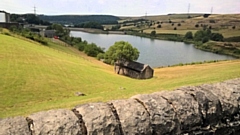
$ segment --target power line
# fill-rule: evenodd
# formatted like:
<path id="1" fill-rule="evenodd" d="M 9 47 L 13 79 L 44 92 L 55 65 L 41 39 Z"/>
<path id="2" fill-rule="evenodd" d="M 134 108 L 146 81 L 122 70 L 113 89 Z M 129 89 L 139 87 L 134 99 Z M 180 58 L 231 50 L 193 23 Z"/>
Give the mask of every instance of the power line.
<path id="1" fill-rule="evenodd" d="M 147 19 L 147 15 L 148 13 L 146 11 L 145 15 L 145 19 Z"/>
<path id="2" fill-rule="evenodd" d="M 34 14 L 36 17 L 36 6 L 34 4 Z"/>
<path id="3" fill-rule="evenodd" d="M 188 15 L 190 12 L 190 6 L 191 6 L 189 2 L 188 9 Z"/>

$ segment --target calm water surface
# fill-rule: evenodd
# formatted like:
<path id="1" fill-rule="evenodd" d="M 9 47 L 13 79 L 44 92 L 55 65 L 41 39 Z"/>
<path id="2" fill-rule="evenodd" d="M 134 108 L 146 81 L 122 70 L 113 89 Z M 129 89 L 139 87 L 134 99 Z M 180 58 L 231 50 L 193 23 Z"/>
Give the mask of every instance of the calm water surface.
<path id="1" fill-rule="evenodd" d="M 117 41 L 126 41 L 133 45 L 135 47 L 140 51 L 140 55 L 137 61 L 146 64 L 148 64 L 153 67 L 156 67 L 172 65 L 182 63 L 186 63 L 215 60 L 227 60 L 234 59 L 233 57 L 224 55 L 220 55 L 195 49 L 193 45 L 186 44 L 181 42 L 166 41 L 162 40 L 157 40 L 128 35 L 104 34 L 94 34 L 76 31 L 71 31 L 71 36 L 76 37 L 80 37 L 84 40 L 85 40 L 89 43 L 94 43 L 98 45 L 99 46 L 106 48 L 106 50 L 111 46 Z"/>

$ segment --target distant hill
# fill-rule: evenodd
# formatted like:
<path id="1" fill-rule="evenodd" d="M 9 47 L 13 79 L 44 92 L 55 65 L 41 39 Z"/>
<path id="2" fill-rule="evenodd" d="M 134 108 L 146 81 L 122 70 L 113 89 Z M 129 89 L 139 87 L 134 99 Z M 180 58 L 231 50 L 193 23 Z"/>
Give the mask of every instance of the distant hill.
<path id="1" fill-rule="evenodd" d="M 43 15 L 39 15 L 38 17 L 43 20 L 46 21 L 48 21 L 52 23 L 69 24 L 78 25 L 83 23 L 92 22 L 97 22 L 101 24 L 117 24 L 119 19 L 120 19 L 119 17 L 108 15 L 65 15 L 51 16 Z"/>

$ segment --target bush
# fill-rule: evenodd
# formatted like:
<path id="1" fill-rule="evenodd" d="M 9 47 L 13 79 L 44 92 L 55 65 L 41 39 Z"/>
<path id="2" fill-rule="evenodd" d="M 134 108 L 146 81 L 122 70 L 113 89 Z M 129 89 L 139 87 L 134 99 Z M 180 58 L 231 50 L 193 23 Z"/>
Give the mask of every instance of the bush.
<path id="1" fill-rule="evenodd" d="M 190 31 L 188 31 L 185 35 L 184 37 L 187 39 L 193 39 L 193 33 Z"/>
<path id="2" fill-rule="evenodd" d="M 7 32 L 5 32 L 2 34 L 9 36 L 11 36 L 11 34 Z"/>
<path id="3" fill-rule="evenodd" d="M 161 28 L 163 26 L 159 25 L 158 24 L 157 28 Z"/>
<path id="4" fill-rule="evenodd" d="M 237 27 L 233 26 L 232 29 L 235 29 Z"/>
<path id="5" fill-rule="evenodd" d="M 89 56 L 95 57 L 100 53 L 104 53 L 103 49 L 97 46 L 96 44 L 92 43 L 93 44 L 89 44 L 84 47 L 84 52 Z"/>
<path id="6" fill-rule="evenodd" d="M 178 26 L 181 26 L 181 23 L 178 23 Z"/>
<path id="7" fill-rule="evenodd" d="M 43 39 L 45 38 L 37 37 L 33 37 L 34 39 L 34 41 L 36 41 L 44 45 L 48 45 L 48 42 Z"/>
<path id="8" fill-rule="evenodd" d="M 224 38 L 222 34 L 218 33 L 212 33 L 211 36 L 211 40 L 216 41 L 223 41 Z"/>
<path id="9" fill-rule="evenodd" d="M 152 31 L 150 35 L 155 37 L 156 35 L 156 31 Z"/>
<path id="10" fill-rule="evenodd" d="M 199 26 L 199 24 L 196 24 L 195 27 L 198 28 Z"/>
<path id="11" fill-rule="evenodd" d="M 115 25 L 117 26 L 112 26 L 111 30 L 116 31 L 114 30 L 119 30 L 121 27 L 121 25 Z"/>
<path id="12" fill-rule="evenodd" d="M 208 37 L 205 37 L 202 39 L 202 43 L 205 43 L 209 41 L 209 38 Z"/>
<path id="13" fill-rule="evenodd" d="M 233 53 L 238 54 L 240 54 L 240 49 L 239 51 L 238 49 L 233 52 Z"/>
<path id="14" fill-rule="evenodd" d="M 177 30 L 176 26 L 174 29 L 175 30 Z"/>
<path id="15" fill-rule="evenodd" d="M 99 53 L 97 56 L 98 61 L 99 60 L 104 59 L 104 53 Z"/>
<path id="16" fill-rule="evenodd" d="M 76 46 L 78 46 L 78 50 L 80 51 L 84 51 L 85 46 L 86 44 L 85 45 L 82 41 L 82 43 L 80 43 Z"/>
<path id="17" fill-rule="evenodd" d="M 202 40 L 204 36 L 204 31 L 202 30 L 198 31 L 194 34 L 194 40 L 197 41 L 202 41 Z"/>
<path id="18" fill-rule="evenodd" d="M 209 23 L 216 23 L 215 20 L 209 20 Z"/>
<path id="19" fill-rule="evenodd" d="M 209 41 L 209 37 L 210 37 L 210 39 L 212 34 L 210 29 L 205 29 L 207 30 L 201 30 L 197 31 L 194 35 L 194 40 L 197 41 L 202 41 L 200 42 L 205 43 Z"/>
<path id="20" fill-rule="evenodd" d="M 204 14 L 203 16 L 204 18 L 208 18 L 211 14 Z"/>

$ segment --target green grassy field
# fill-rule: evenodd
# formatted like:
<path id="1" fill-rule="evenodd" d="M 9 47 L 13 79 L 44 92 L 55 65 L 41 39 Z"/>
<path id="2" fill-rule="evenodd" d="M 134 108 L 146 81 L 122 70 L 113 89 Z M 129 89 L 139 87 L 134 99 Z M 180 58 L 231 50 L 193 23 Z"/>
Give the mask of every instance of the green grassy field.
<path id="1" fill-rule="evenodd" d="M 21 115 L 25 116 L 31 113 L 44 110 L 59 108 L 70 108 L 76 105 L 91 102 L 103 102 L 111 100 L 128 98 L 134 95 L 144 93 L 150 93 L 162 90 L 171 90 L 180 86 L 193 85 L 198 85 L 204 83 L 212 83 L 234 78 L 240 77 L 240 60 L 228 61 L 206 64 L 155 69 L 155 73 L 153 78 L 148 80 L 137 80 L 115 74 L 112 67 L 94 59 L 95 58 L 90 58 L 70 47 L 63 46 L 56 43 L 50 43 L 49 46 L 44 46 L 37 43 L 22 39 L 1 34 L 0 35 L 0 118 Z M 81 92 L 87 95 L 83 97 L 79 97 L 75 96 L 75 92 Z"/>

